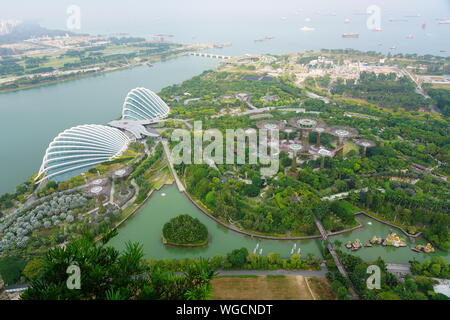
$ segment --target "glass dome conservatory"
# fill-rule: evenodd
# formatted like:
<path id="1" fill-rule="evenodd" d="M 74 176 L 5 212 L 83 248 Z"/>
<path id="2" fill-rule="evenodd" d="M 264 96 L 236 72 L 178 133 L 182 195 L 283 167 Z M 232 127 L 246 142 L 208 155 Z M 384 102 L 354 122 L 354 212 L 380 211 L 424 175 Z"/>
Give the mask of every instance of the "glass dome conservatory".
<path id="1" fill-rule="evenodd" d="M 120 155 L 128 146 L 130 140 L 122 131 L 108 126 L 98 125 L 81 125 L 66 130 L 58 135 L 49 145 L 45 153 L 36 181 L 39 182 L 45 179 L 60 181 L 64 180 L 81 173 L 96 165 Z"/>
<path id="2" fill-rule="evenodd" d="M 135 88 L 129 92 L 127 96 L 123 105 L 122 112 L 122 120 L 156 120 L 161 119 L 167 116 L 170 110 L 166 103 L 157 95 L 149 89 L 143 88 Z"/>

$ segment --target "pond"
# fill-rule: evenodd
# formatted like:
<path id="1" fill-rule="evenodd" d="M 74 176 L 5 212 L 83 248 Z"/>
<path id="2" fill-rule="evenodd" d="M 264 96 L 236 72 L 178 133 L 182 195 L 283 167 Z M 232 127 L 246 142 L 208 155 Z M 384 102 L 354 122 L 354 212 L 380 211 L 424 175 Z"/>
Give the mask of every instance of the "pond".
<path id="1" fill-rule="evenodd" d="M 119 229 L 119 234 L 111 240 L 111 244 L 119 249 L 123 249 L 127 241 L 143 243 L 145 258 L 156 258 L 161 259 L 166 258 L 211 257 L 217 254 L 225 255 L 235 249 L 245 247 L 252 252 L 257 246 L 258 254 L 262 248 L 262 255 L 272 252 L 278 253 L 284 257 L 289 256 L 295 245 L 295 253 L 299 248 L 302 255 L 310 253 L 320 257 L 320 241 L 316 240 L 289 241 L 267 240 L 253 238 L 237 233 L 219 225 L 200 211 L 184 194 L 180 193 L 174 184 L 163 188 L 154 193 L 143 207 L 128 221 Z M 193 248 L 180 248 L 163 245 L 161 239 L 163 225 L 172 218 L 181 214 L 188 214 L 199 219 L 207 227 L 210 237 L 208 246 Z"/>
<path id="2" fill-rule="evenodd" d="M 154 192 L 145 205 L 119 229 L 119 234 L 109 243 L 121 251 L 125 246 L 127 241 L 143 243 L 145 258 L 169 259 L 193 257 L 211 257 L 217 254 L 225 255 L 235 249 L 245 247 L 251 252 L 256 252 L 265 255 L 271 252 L 279 253 L 283 257 L 288 257 L 293 252 L 300 252 L 302 256 L 311 253 L 320 258 L 321 254 L 321 241 L 316 239 L 291 241 L 287 240 L 269 240 L 253 238 L 232 231 L 219 225 L 200 211 L 185 195 L 179 192 L 175 185 L 171 185 Z M 366 261 L 372 261 L 381 256 L 386 262 L 397 263 L 406 263 L 414 258 L 420 261 L 428 257 L 435 255 L 443 256 L 446 260 L 450 261 L 449 252 L 438 251 L 434 254 L 416 253 L 409 249 L 413 246 L 426 243 L 423 239 L 409 241 L 401 231 L 395 230 L 407 243 L 407 247 L 399 248 L 377 246 L 370 248 L 362 248 L 354 253 L 344 247 L 345 243 L 350 240 L 360 239 L 363 243 L 367 243 L 374 235 L 385 238 L 392 228 L 360 214 L 357 218 L 364 227 L 342 235 L 330 237 L 330 241 L 338 240 L 342 242 L 342 250 L 359 256 Z M 199 219 L 208 228 L 210 239 L 208 246 L 199 248 L 180 248 L 162 245 L 161 237 L 163 225 L 172 218 L 181 214 L 188 214 Z"/>

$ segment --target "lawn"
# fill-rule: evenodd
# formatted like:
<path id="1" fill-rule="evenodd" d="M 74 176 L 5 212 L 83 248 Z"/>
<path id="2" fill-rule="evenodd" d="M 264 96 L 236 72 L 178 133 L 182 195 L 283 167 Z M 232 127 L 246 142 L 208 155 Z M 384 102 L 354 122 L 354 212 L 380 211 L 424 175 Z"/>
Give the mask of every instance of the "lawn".
<path id="1" fill-rule="evenodd" d="M 212 300 L 227 300 L 225 299 L 239 300 L 314 300 L 306 284 L 304 276 L 295 276 L 275 277 L 271 276 L 245 277 L 220 277 L 220 276 L 211 280 L 212 286 Z"/>
<path id="2" fill-rule="evenodd" d="M 324 278 L 320 278 L 315 277 L 311 278 L 308 278 L 308 282 L 310 287 L 313 292 L 314 295 L 317 300 L 336 300 L 336 297 L 334 293 L 331 288 L 330 283 Z"/>

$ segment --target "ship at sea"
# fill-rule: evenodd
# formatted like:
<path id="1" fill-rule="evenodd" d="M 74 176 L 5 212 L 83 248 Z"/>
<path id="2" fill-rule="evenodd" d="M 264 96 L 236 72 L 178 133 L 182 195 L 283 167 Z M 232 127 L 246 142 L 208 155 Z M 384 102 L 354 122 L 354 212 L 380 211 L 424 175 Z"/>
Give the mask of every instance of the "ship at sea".
<path id="1" fill-rule="evenodd" d="M 253 40 L 256 42 L 262 42 L 267 40 L 271 40 L 275 37 L 271 36 L 267 36 Z"/>
<path id="2" fill-rule="evenodd" d="M 418 18 L 422 16 L 419 14 L 407 14 L 403 16 L 406 18 Z"/>
<path id="3" fill-rule="evenodd" d="M 305 26 L 301 28 L 301 31 L 309 32 L 310 31 L 314 31 L 315 29 L 316 28 Z"/>
<path id="4" fill-rule="evenodd" d="M 406 22 L 408 21 L 407 19 L 397 18 L 399 19 L 395 18 L 392 18 L 387 21 L 392 22 Z"/>
<path id="5" fill-rule="evenodd" d="M 450 19 L 444 19 L 446 20 L 441 20 L 437 23 L 442 24 L 450 24 Z"/>
<path id="6" fill-rule="evenodd" d="M 359 38 L 359 34 L 357 33 L 345 33 L 341 35 L 343 36 L 341 37 L 346 38 Z"/>
<path id="7" fill-rule="evenodd" d="M 227 42 L 223 43 L 215 43 L 213 44 L 213 48 L 218 48 L 220 49 L 226 47 L 232 46 L 232 43 L 230 42 Z"/>

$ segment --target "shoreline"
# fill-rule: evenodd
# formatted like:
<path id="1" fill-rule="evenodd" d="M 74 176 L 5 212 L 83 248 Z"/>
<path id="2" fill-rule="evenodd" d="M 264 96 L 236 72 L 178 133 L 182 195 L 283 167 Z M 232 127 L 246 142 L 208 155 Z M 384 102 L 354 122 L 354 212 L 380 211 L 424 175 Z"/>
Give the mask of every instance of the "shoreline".
<path id="1" fill-rule="evenodd" d="M 357 215 L 361 214 L 366 216 L 376 221 L 386 225 L 397 229 L 401 231 L 407 236 L 411 238 L 417 238 L 421 236 L 423 234 L 420 231 L 415 234 L 411 234 L 409 233 L 403 228 L 399 226 L 395 225 L 391 223 L 378 218 L 364 211 L 359 211 L 354 214 Z"/>
<path id="2" fill-rule="evenodd" d="M 0 89 L 0 95 L 14 92 L 18 92 L 24 90 L 48 86 L 75 80 L 88 78 L 103 75 L 114 72 L 132 69 L 136 67 L 145 66 L 147 62 L 138 63 L 100 71 L 96 72 L 89 72 L 78 74 L 64 78 L 57 79 L 45 81 L 39 83 L 28 85 L 23 86 L 16 88 Z M 184 55 L 184 51 L 180 53 L 176 53 L 168 57 L 156 61 L 152 61 L 152 63 L 158 63 L 166 61 L 180 57 Z M 34 76 L 40 76 L 38 74 Z"/>
<path id="3" fill-rule="evenodd" d="M 177 247 L 190 248 L 204 247 L 208 245 L 209 244 L 209 240 L 207 238 L 204 242 L 193 244 L 187 244 L 175 243 L 168 240 L 162 235 L 161 234 L 161 239 L 163 244 L 169 246 Z"/>
<path id="4" fill-rule="evenodd" d="M 269 240 L 306 240 L 321 239 L 322 235 L 302 236 L 297 237 L 285 236 L 278 236 L 262 235 L 243 230 L 225 223 L 208 212 L 209 210 L 199 203 L 186 191 L 182 193 L 202 212 L 217 223 L 226 228 L 233 231 L 252 238 L 259 238 Z M 358 222 L 358 225 L 354 227 L 334 232 L 328 233 L 329 236 L 332 236 L 341 234 L 351 232 L 358 229 L 364 226 Z"/>

